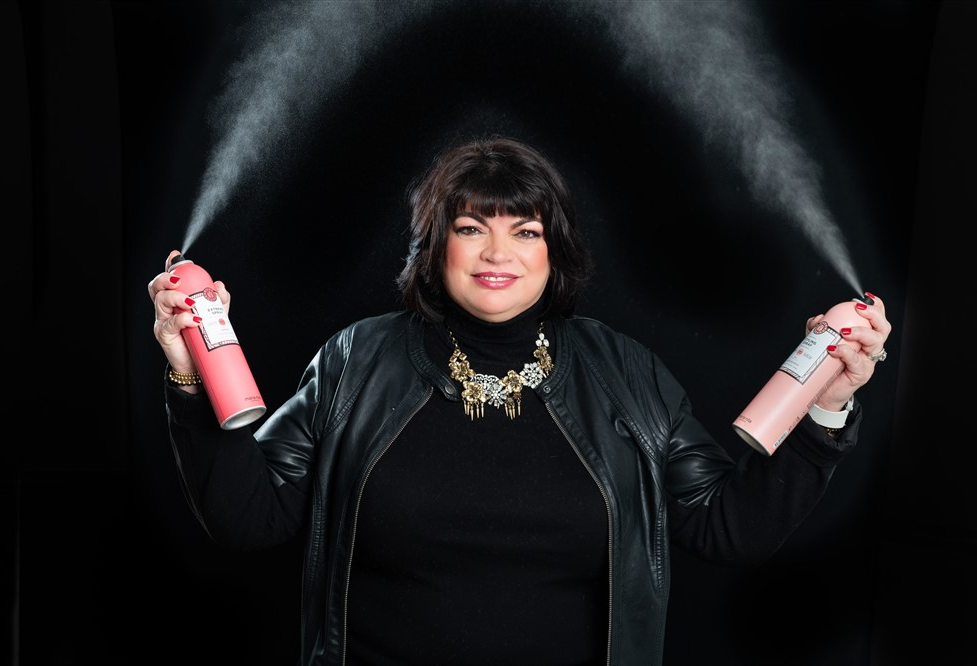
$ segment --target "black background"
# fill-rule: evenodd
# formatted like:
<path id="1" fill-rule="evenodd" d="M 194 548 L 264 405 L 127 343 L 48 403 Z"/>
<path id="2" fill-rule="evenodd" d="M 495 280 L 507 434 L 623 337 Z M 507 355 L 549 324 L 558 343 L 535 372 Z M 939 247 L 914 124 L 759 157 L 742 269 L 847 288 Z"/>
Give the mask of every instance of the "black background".
<path id="1" fill-rule="evenodd" d="M 146 284 L 181 242 L 216 135 L 207 122 L 231 64 L 249 54 L 246 27 L 260 4 L 247 2 L 43 2 L 2 4 L 9 200 L 8 314 L 16 335 L 8 353 L 8 384 L 8 427 L 0 480 L 5 627 L 3 652 L 15 666 L 105 664 L 292 664 L 298 652 L 300 544 L 258 553 L 229 552 L 210 543 L 183 501 L 166 433 L 162 396 L 163 357 L 154 341 Z M 595 250 L 598 274 L 578 309 L 637 338 L 659 353 L 689 391 L 698 415 L 735 457 L 747 450 L 729 425 L 801 336 L 805 318 L 855 294 L 787 220 L 756 202 L 734 161 L 656 86 L 627 70 L 607 24 L 558 3 L 475 2 L 440 4 L 436 13 L 367 39 L 371 47 L 300 128 L 282 114 L 280 142 L 242 182 L 188 254 L 233 291 L 233 322 L 266 401 L 273 408 L 288 396 L 317 347 L 342 324 L 399 306 L 392 282 L 405 254 L 403 187 L 445 141 L 474 132 L 495 131 L 523 138 L 551 155 L 570 180 L 583 229 Z M 667 664 L 960 664 L 973 657 L 975 533 L 972 490 L 975 450 L 962 425 L 971 414 L 972 274 L 967 268 L 973 223 L 974 2 L 761 2 L 753 5 L 765 51 L 782 77 L 786 120 L 822 170 L 825 199 L 843 232 L 864 288 L 881 296 L 894 327 L 887 360 L 859 396 L 867 412 L 858 447 L 838 469 L 823 501 L 772 561 L 759 568 L 724 570 L 677 552 L 666 642 Z M 31 325 L 18 322 L 22 283 L 31 283 Z"/>

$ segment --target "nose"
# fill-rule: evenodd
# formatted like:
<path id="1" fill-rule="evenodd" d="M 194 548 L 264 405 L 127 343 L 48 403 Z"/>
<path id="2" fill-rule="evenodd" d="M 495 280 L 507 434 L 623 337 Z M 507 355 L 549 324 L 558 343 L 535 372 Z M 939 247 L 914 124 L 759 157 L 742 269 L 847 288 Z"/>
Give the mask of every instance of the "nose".
<path id="1" fill-rule="evenodd" d="M 480 256 L 482 260 L 494 263 L 500 263 L 506 261 L 509 255 L 507 244 L 508 239 L 505 234 L 493 233 L 488 233 Z"/>

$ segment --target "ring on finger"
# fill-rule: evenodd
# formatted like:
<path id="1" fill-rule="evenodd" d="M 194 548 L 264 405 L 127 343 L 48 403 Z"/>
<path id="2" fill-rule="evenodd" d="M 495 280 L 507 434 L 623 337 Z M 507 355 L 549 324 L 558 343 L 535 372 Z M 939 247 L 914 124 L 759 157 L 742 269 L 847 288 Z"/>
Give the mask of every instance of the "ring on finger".
<path id="1" fill-rule="evenodd" d="M 886 350 L 883 347 L 878 354 L 867 354 L 868 358 L 873 362 L 881 362 L 886 360 L 887 354 Z"/>

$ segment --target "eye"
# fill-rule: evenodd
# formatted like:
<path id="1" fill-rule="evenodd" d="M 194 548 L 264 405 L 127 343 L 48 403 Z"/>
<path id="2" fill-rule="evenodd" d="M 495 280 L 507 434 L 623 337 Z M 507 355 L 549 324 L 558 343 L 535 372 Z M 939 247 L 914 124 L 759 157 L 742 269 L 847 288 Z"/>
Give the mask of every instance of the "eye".
<path id="1" fill-rule="evenodd" d="M 522 228 L 516 232 L 515 236 L 522 239 L 534 239 L 542 237 L 542 233 L 532 229 L 526 228 Z"/>
<path id="2" fill-rule="evenodd" d="M 454 232 L 459 235 L 466 236 L 471 236 L 476 235 L 482 233 L 482 231 L 479 227 L 471 225 L 467 225 L 463 226 L 458 226 L 454 228 Z"/>

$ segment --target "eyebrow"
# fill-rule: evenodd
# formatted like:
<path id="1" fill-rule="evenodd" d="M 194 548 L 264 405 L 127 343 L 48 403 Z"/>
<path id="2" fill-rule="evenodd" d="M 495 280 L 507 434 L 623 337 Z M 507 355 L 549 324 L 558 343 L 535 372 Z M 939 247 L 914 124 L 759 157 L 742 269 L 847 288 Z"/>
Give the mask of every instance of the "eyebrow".
<path id="1" fill-rule="evenodd" d="M 483 216 L 476 212 L 472 211 L 462 211 L 456 215 L 456 219 L 459 217 L 469 217 L 487 226 L 487 221 Z M 520 218 L 511 224 L 510 229 L 522 226 L 531 223 L 538 223 L 542 224 L 542 220 L 534 217 L 532 218 Z"/>

